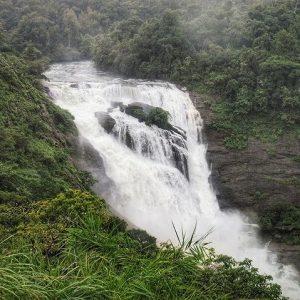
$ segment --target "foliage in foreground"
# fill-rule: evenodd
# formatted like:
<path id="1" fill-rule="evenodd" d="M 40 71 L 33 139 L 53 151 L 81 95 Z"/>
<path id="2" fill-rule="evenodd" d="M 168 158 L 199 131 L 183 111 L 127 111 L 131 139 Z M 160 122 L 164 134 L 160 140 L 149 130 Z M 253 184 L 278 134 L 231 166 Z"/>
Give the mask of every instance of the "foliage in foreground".
<path id="1" fill-rule="evenodd" d="M 202 239 L 198 242 L 182 241 L 177 247 L 169 242 L 157 247 L 154 239 L 144 232 L 137 230 L 127 230 L 124 222 L 111 215 L 107 209 L 104 201 L 86 192 L 70 190 L 50 201 L 39 201 L 33 204 L 27 219 L 18 230 L 18 234 L 1 242 L 0 267 L 0 298 L 5 299 L 143 299 L 201 299 L 206 300 L 219 299 L 268 299 L 277 300 L 282 299 L 280 287 L 272 283 L 270 276 L 260 275 L 248 259 L 239 263 L 229 257 L 216 255 L 213 250 L 207 248 Z M 51 246 L 54 251 L 49 251 L 49 245 Z M 49 241 L 55 234 L 56 238 Z"/>

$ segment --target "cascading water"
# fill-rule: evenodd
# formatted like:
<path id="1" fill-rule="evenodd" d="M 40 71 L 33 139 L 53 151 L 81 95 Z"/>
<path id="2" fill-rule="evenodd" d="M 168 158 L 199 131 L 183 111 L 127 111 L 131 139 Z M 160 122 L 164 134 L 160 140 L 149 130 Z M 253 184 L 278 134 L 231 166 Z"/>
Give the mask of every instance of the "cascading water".
<path id="1" fill-rule="evenodd" d="M 197 235 L 202 236 L 213 228 L 213 232 L 208 238 L 217 251 L 234 257 L 239 260 L 249 257 L 260 271 L 272 275 L 278 283 L 282 285 L 285 293 L 292 299 L 299 299 L 300 287 L 297 281 L 298 276 L 293 267 L 280 265 L 277 261 L 276 255 L 272 253 L 258 240 L 255 229 L 244 216 L 236 212 L 226 213 L 220 210 L 216 197 L 209 183 L 210 170 L 206 160 L 206 146 L 201 139 L 202 120 L 189 97 L 188 93 L 181 91 L 171 84 L 162 82 L 151 82 L 136 80 L 127 80 L 111 77 L 96 70 L 91 62 L 77 62 L 79 63 L 56 64 L 45 74 L 49 80 L 45 83 L 50 89 L 51 94 L 56 104 L 72 113 L 80 133 L 99 153 L 103 160 L 106 174 L 114 184 L 101 189 L 103 194 L 114 211 L 135 226 L 146 230 L 160 241 L 176 240 L 172 221 L 179 230 L 181 226 L 186 233 L 191 232 L 197 221 Z M 149 126 L 123 111 L 130 105 L 144 107 L 159 107 L 169 112 L 172 127 L 166 131 L 155 126 Z"/>

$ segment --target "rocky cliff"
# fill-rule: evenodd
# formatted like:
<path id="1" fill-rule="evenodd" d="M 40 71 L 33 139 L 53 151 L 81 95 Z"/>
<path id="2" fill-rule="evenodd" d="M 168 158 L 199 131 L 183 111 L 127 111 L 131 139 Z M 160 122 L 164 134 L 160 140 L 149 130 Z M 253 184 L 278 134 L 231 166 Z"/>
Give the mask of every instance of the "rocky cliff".
<path id="1" fill-rule="evenodd" d="M 255 221 L 259 222 L 263 219 L 270 215 L 272 217 L 276 212 L 280 212 L 288 207 L 300 207 L 300 163 L 299 159 L 300 151 L 300 141 L 293 136 L 288 134 L 284 135 L 274 144 L 266 144 L 254 139 L 249 139 L 247 149 L 237 151 L 226 149 L 224 142 L 225 132 L 218 131 L 212 128 L 212 124 L 214 116 L 207 104 L 210 100 L 205 96 L 201 96 L 191 93 L 191 97 L 197 109 L 199 110 L 204 121 L 204 136 L 207 140 L 208 146 L 207 158 L 212 167 L 212 182 L 216 191 L 219 202 L 222 209 L 238 208 L 249 216 Z M 276 248 L 282 258 L 282 261 L 295 263 L 300 270 L 300 246 L 295 242 L 291 245 L 287 242 L 281 243 L 286 240 L 286 236 L 299 234 L 295 226 L 282 226 L 274 226 L 268 231 L 263 232 L 268 238 L 272 240 L 271 247 Z"/>

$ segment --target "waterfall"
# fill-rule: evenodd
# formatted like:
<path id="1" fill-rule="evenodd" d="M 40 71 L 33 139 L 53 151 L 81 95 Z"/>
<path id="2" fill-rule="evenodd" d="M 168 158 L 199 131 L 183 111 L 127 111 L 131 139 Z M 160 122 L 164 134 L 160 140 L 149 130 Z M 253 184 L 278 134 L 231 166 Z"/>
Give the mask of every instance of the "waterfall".
<path id="1" fill-rule="evenodd" d="M 181 91 L 173 84 L 162 82 L 153 82 L 138 80 L 128 80 L 114 77 L 96 70 L 91 62 L 74 62 L 76 63 L 55 64 L 45 74 L 50 81 L 45 81 L 56 104 L 67 110 L 75 117 L 75 121 L 80 133 L 99 153 L 103 161 L 106 175 L 114 184 L 102 189 L 102 193 L 114 211 L 135 226 L 144 229 L 160 241 L 172 240 L 176 241 L 175 233 L 172 224 L 188 233 L 192 231 L 197 222 L 197 236 L 202 236 L 213 228 L 213 232 L 207 239 L 217 251 L 234 257 L 239 260 L 249 257 L 262 273 L 271 274 L 278 283 L 282 285 L 285 294 L 292 299 L 298 299 L 300 288 L 296 279 L 298 275 L 292 266 L 278 264 L 275 254 L 269 251 L 267 247 L 258 240 L 254 225 L 250 224 L 245 216 L 237 212 L 224 212 L 220 210 L 215 194 L 209 182 L 210 170 L 206 160 L 206 146 L 201 139 L 202 121 L 201 116 L 194 106 L 187 92 Z M 162 129 L 154 125 L 149 126 L 123 111 L 125 106 L 138 105 L 146 109 L 150 107 L 159 107 L 170 113 L 171 130 Z"/>

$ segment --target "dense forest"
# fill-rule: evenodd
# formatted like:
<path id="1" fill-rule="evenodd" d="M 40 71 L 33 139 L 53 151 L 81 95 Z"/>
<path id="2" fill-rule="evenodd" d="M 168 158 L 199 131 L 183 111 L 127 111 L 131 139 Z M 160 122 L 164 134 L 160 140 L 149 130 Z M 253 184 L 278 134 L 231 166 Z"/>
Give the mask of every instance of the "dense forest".
<path id="1" fill-rule="evenodd" d="M 237 262 L 228 257 L 216 255 L 202 240 L 194 244 L 192 240 L 182 241 L 178 248 L 169 242 L 157 248 L 155 239 L 138 230 L 127 230 L 125 222 L 111 215 L 104 202 L 90 191 L 94 181 L 91 175 L 78 169 L 74 163 L 72 145 L 78 134 L 71 115 L 53 104 L 48 98 L 40 82 L 43 73 L 52 62 L 92 59 L 101 69 L 131 77 L 169 80 L 196 92 L 209 95 L 208 105 L 214 113 L 213 129 L 226 132 L 224 143 L 228 149 L 237 150 L 246 148 L 249 136 L 265 141 L 272 141 L 289 131 L 296 139 L 300 139 L 300 95 L 299 90 L 300 68 L 300 1 L 218 0 L 109 0 L 0 0 L 0 236 L 0 298 L 7 299 L 233 299 L 284 299 L 279 286 L 272 284 L 269 276 L 259 275 L 249 260 Z M 275 213 L 262 219 L 262 224 L 269 232 L 280 223 L 297 228 L 296 245 L 300 240 L 299 208 L 292 207 L 282 214 Z"/>
<path id="2" fill-rule="evenodd" d="M 92 57 L 101 68 L 130 76 L 159 79 L 168 79 L 188 87 L 193 90 L 210 93 L 220 97 L 221 101 L 212 104 L 212 108 L 216 113 L 215 128 L 229 132 L 224 144 L 229 148 L 241 149 L 247 146 L 247 138 L 252 135 L 262 139 L 274 139 L 284 131 L 291 130 L 299 136 L 299 14 L 298 1 L 178 1 L 105 1 L 48 1 L 1 1 L 0 6 L 0 34 L 2 51 L 16 50 L 25 57 L 39 61 L 32 72 L 40 73 L 42 65 L 52 61 L 82 59 Z M 268 129 L 263 130 L 266 120 L 269 124 Z"/>

